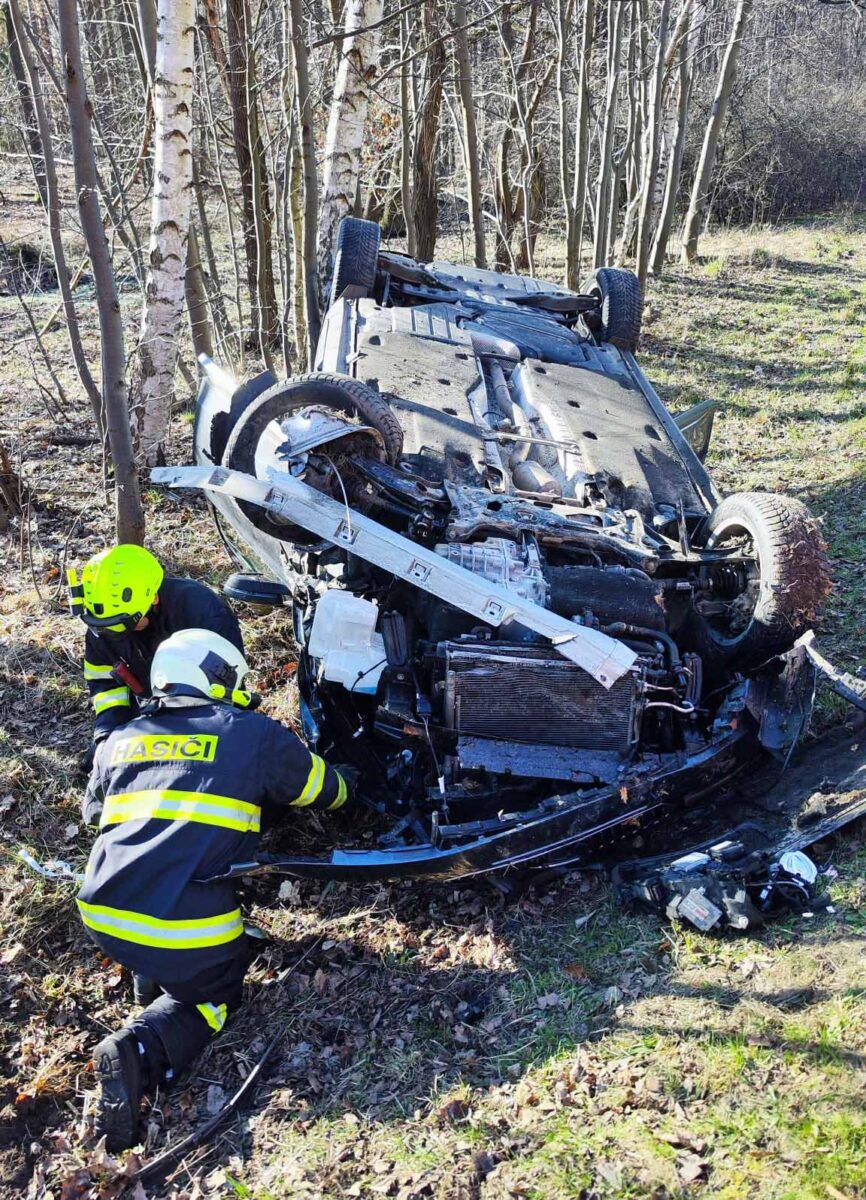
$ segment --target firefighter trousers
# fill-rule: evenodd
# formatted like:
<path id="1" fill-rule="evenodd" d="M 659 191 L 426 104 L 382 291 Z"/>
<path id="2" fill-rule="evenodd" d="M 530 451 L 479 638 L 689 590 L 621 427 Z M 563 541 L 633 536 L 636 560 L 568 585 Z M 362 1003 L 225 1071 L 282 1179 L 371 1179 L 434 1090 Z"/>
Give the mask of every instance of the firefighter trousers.
<path id="1" fill-rule="evenodd" d="M 251 958 L 249 943 L 245 937 L 238 940 L 237 955 L 227 962 L 203 971 L 182 983 L 161 981 L 155 983 L 162 993 L 141 1012 L 127 1022 L 126 1026 L 136 1037 L 142 1052 L 142 1066 L 147 1088 L 152 1088 L 180 1074 L 201 1052 L 213 1036 L 220 1032 L 228 1017 L 241 1004 L 243 980 Z"/>

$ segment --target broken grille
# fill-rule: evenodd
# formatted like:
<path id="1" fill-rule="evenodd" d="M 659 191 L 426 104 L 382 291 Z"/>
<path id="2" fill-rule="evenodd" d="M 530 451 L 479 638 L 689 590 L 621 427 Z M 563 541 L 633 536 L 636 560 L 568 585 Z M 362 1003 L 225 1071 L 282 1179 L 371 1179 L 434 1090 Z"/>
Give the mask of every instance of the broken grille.
<path id="1" fill-rule="evenodd" d="M 608 691 L 598 685 L 585 671 L 563 659 L 556 651 L 547 651 L 542 647 L 513 644 L 503 647 L 442 643 L 439 648 L 445 659 L 444 724 L 462 734 L 528 743 L 627 753 L 638 739 L 637 678 L 631 673 L 622 676 Z"/>

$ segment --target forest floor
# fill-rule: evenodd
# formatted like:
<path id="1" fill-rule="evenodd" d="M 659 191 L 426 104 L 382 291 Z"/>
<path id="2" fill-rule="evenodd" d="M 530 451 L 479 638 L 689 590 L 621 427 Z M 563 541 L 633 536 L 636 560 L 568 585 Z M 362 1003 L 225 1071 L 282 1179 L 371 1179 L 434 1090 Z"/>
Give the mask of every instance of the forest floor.
<path id="1" fill-rule="evenodd" d="M 89 1055 L 99 1037 L 122 1021 L 131 1003 L 131 981 L 89 944 L 74 913 L 74 884 L 40 877 L 17 857 L 20 848 L 82 867 L 93 835 L 80 824 L 78 758 L 89 737 L 78 626 L 62 613 L 61 567 L 101 548 L 111 535 L 96 446 L 58 444 L 57 433 L 85 434 L 62 327 L 45 335 L 69 395 L 67 416 L 49 417 L 25 350 L 27 330 L 15 297 L 0 298 L 2 436 L 34 498 L 24 530 L 1 545 L 0 648 L 0 922 L 0 1196 L 72 1200 L 95 1197 L 376 1197 L 475 1200 L 714 1196 L 734 1200 L 851 1200 L 866 1195 L 866 829 L 855 825 L 823 848 L 835 867 L 832 914 L 783 919 L 750 936 L 714 937 L 619 909 L 602 878 L 574 874 L 508 903 L 491 883 L 376 886 L 260 883 L 247 897 L 252 917 L 275 939 L 251 970 L 245 1008 L 174 1091 L 159 1095 L 147 1115 L 145 1148 L 119 1162 L 94 1147 L 87 1118 L 93 1079 Z M 866 218 L 840 215 L 793 226 L 708 237 L 701 264 L 650 282 L 641 363 L 674 409 L 712 396 L 723 402 L 709 464 L 723 492 L 757 487 L 796 494 L 823 518 L 836 584 L 824 618 L 822 642 L 837 663 L 852 670 L 866 658 Z M 218 583 L 230 566 L 201 505 L 147 491 L 149 543 L 173 571 Z M 286 1029 L 252 1110 L 183 1161 L 163 1186 L 131 1185 L 135 1164 L 191 1130 L 233 1092 L 276 1027 Z M 292 642 L 288 622 L 278 614 L 245 621 L 245 636 L 271 713 L 292 721 Z M 832 696 L 820 695 L 819 730 L 851 718 Z M 538 273 L 558 271 L 556 242 L 539 246 Z M 176 419 L 175 462 L 187 456 L 189 415 Z M 57 300 L 53 293 L 32 300 L 37 323 L 48 316 Z M 281 981 L 280 971 L 311 947 L 300 971 Z M 93 305 L 83 303 L 85 334 L 95 338 Z M 334 828 L 323 820 L 312 831 L 323 846 Z M 313 818 L 291 816 L 307 838 Z M 135 296 L 123 298 L 134 328 Z M 866 734 L 850 725 L 851 745 Z"/>

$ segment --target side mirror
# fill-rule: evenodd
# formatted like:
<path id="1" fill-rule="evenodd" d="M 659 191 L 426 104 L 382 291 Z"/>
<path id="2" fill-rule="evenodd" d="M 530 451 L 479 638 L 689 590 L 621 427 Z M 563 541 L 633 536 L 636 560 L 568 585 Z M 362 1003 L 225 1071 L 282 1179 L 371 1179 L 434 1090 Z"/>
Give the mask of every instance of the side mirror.
<path id="1" fill-rule="evenodd" d="M 673 419 L 701 462 L 705 460 L 711 440 L 714 418 L 719 406 L 717 401 L 711 399 L 702 402 L 683 412 L 674 414 Z"/>

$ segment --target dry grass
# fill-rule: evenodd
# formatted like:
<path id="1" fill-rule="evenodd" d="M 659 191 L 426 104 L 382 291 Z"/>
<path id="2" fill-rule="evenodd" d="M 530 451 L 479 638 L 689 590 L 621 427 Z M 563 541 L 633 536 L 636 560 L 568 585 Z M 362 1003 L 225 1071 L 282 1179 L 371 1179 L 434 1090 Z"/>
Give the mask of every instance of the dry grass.
<path id="1" fill-rule="evenodd" d="M 834 917 L 783 920 L 752 937 L 716 939 L 619 911 L 601 880 L 573 876 L 508 906 L 492 884 L 370 887 L 295 885 L 278 902 L 275 883 L 258 882 L 246 901 L 274 941 L 251 974 L 247 1006 L 179 1088 L 160 1099 L 149 1114 L 149 1150 L 185 1133 L 207 1110 L 209 1087 L 232 1091 L 270 1030 L 284 1023 L 287 1032 L 254 1112 L 188 1161 L 158 1195 L 440 1198 L 467 1200 L 714 1196 L 820 1200 L 866 1194 L 866 974 L 862 949 L 866 915 L 866 844 L 856 828 L 827 847 L 837 869 Z M 0 339 L 18 352 L 0 378 L 4 433 L 38 502 L 22 545 L 6 544 L 0 607 L 0 803 L 2 810 L 3 970 L 0 976 L 0 1196 L 111 1197 L 123 1190 L 116 1164 L 93 1152 L 84 1113 L 90 1049 L 103 1031 L 121 1021 L 130 1001 L 129 981 L 88 944 L 74 916 L 72 884 L 39 879 L 14 857 L 18 846 L 80 866 L 91 842 L 76 813 L 82 785 L 75 762 L 89 732 L 78 668 L 80 634 L 54 605 L 64 544 L 78 561 L 110 538 L 109 517 L 93 448 L 55 447 L 21 342 L 22 324 L 14 300 L 0 299 Z M 711 466 L 724 490 L 764 487 L 797 493 L 822 517 L 837 583 L 826 612 L 824 640 L 849 669 L 863 662 L 866 540 L 866 410 L 863 406 L 866 263 L 862 218 L 834 219 L 791 228 L 733 233 L 705 240 L 706 261 L 687 273 L 675 268 L 650 289 L 642 363 L 675 408 L 715 395 L 723 402 Z M 148 493 L 149 538 L 173 569 L 217 582 L 230 565 L 201 507 Z M 280 615 L 244 622 L 261 682 L 274 689 L 272 712 L 292 720 L 291 637 Z M 325 938 L 299 976 L 279 983 L 279 970 L 317 937 Z M 61 328 L 48 335 L 70 395 L 77 398 Z M 557 243 L 542 241 L 538 269 L 556 270 Z M 178 458 L 189 439 L 188 417 L 177 418 Z M 92 306 L 81 304 L 87 338 L 95 337 Z M 841 709 L 823 696 L 822 721 L 836 720 Z M 311 836 L 301 818 L 284 836 Z M 34 302 L 46 314 L 54 298 Z"/>

